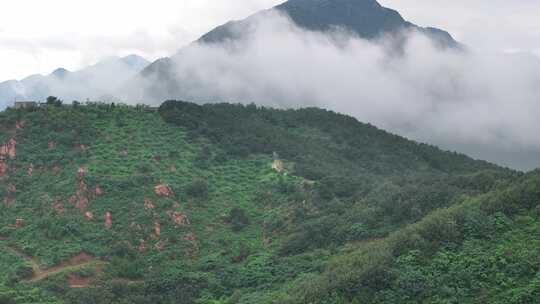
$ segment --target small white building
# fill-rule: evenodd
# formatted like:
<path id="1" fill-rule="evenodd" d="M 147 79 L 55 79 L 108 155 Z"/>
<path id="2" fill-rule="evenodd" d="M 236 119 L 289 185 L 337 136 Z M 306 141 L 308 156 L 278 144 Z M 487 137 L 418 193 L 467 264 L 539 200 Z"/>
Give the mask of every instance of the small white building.
<path id="1" fill-rule="evenodd" d="M 38 103 L 34 101 L 16 101 L 14 104 L 14 108 L 17 109 L 24 109 L 33 108 L 38 106 Z"/>

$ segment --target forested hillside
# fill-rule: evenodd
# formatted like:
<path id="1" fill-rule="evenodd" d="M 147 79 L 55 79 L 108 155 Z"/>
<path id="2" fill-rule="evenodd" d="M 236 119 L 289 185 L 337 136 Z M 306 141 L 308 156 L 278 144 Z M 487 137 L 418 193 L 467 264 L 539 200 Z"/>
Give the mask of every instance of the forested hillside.
<path id="1" fill-rule="evenodd" d="M 0 114 L 0 238 L 0 303 L 431 303 L 535 303 L 540 296 L 539 212 L 540 176 L 536 171 L 526 175 L 393 135 L 343 115 L 319 109 L 279 110 L 231 104 L 199 105 L 168 100 L 157 110 L 142 106 L 96 104 L 67 106 L 55 105 L 25 110 L 8 109 Z"/>

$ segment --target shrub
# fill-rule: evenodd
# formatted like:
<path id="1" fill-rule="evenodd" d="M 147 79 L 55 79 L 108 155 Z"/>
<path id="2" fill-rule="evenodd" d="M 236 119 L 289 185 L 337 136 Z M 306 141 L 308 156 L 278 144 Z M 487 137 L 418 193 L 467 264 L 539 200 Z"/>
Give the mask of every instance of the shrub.
<path id="1" fill-rule="evenodd" d="M 63 102 L 63 101 L 58 98 L 54 96 L 49 96 L 48 98 L 47 96 L 46 103 L 47 105 L 58 106 L 56 107 L 62 106 Z"/>
<path id="2" fill-rule="evenodd" d="M 23 280 L 30 279 L 34 274 L 33 268 L 29 265 L 24 264 L 17 267 L 11 275 L 10 280 L 13 282 L 18 282 Z"/>
<path id="3" fill-rule="evenodd" d="M 240 231 L 244 228 L 250 224 L 250 221 L 246 211 L 240 208 L 233 208 L 229 213 L 227 220 L 227 222 L 231 224 L 232 226 L 233 231 L 237 231 L 236 232 Z"/>
<path id="4" fill-rule="evenodd" d="M 193 197 L 204 199 L 208 198 L 209 192 L 209 188 L 208 183 L 206 180 L 202 179 L 196 179 L 191 182 L 191 183 L 187 185 L 185 190 L 187 194 Z"/>

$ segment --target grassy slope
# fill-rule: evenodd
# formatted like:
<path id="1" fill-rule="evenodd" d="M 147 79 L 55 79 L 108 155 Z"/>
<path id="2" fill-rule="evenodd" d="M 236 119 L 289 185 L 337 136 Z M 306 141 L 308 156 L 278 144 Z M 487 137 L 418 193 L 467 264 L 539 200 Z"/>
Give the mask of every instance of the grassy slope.
<path id="1" fill-rule="evenodd" d="M 248 150 L 247 155 L 235 156 L 224 142 L 216 139 L 212 124 L 201 135 L 188 128 L 165 123 L 157 113 L 130 107 L 91 106 L 82 108 L 53 107 L 35 112 L 5 112 L 0 114 L 0 143 L 17 134 L 17 159 L 8 161 L 10 172 L 1 185 L 15 184 L 18 190 L 13 194 L 0 186 L 0 198 L 13 198 L 13 204 L 0 210 L 0 227 L 12 226 L 17 218 L 24 219 L 26 226 L 15 230 L 2 227 L 1 234 L 9 238 L 0 242 L 0 250 L 19 248 L 38 259 L 45 268 L 85 251 L 109 263 L 95 281 L 95 289 L 67 290 L 66 275 L 60 274 L 37 284 L 17 283 L 18 274 L 24 271 L 24 259 L 8 253 L 0 259 L 6 271 L 0 278 L 0 293 L 21 293 L 19 303 L 32 302 L 34 298 L 81 303 L 93 297 L 100 303 L 166 302 L 174 298 L 181 303 L 190 303 L 197 298 L 204 303 L 228 297 L 239 303 L 259 303 L 285 298 L 303 299 L 294 290 L 303 284 L 299 274 L 323 275 L 334 267 L 328 260 L 339 259 L 341 254 L 364 244 L 368 238 L 385 236 L 408 223 L 414 222 L 434 209 L 461 201 L 463 195 L 473 196 L 494 188 L 502 181 L 514 179 L 514 173 L 458 155 L 441 152 L 431 147 L 417 145 L 371 127 L 313 110 L 305 112 L 271 112 L 278 121 L 265 122 L 253 116 L 254 126 L 247 131 L 263 136 L 253 141 L 271 143 L 264 149 Z M 88 208 L 96 217 L 91 222 L 67 200 L 79 190 L 81 180 L 88 186 L 81 196 L 91 198 Z M 275 143 L 290 170 L 296 165 L 300 176 L 279 174 L 270 169 L 273 148 Z M 336 187 L 335 179 L 370 180 L 360 191 L 320 194 Z M 243 209 L 250 221 L 246 226 L 235 230 L 228 213 L 235 208 Z M 237 136 L 235 126 L 225 125 L 236 147 L 250 146 L 243 135 Z M 189 217 L 190 225 L 174 227 L 169 212 L 179 212 Z M 169 184 L 175 194 L 168 198 L 156 195 L 153 187 L 159 184 Z M 395 201 L 400 201 L 407 215 L 400 218 L 384 216 L 387 210 L 396 208 Z M 302 158 L 303 149 L 311 149 L 321 166 Z M 106 211 L 113 215 L 113 229 L 106 230 L 102 220 Z M 208 196 L 193 190 L 199 180 L 208 184 Z M 314 185 L 303 179 L 322 172 L 333 172 L 332 176 L 320 176 Z M 144 210 L 144 199 L 151 199 L 156 206 L 155 210 Z M 161 223 L 161 236 L 154 236 L 155 222 Z M 58 214 L 52 206 L 59 201 L 65 212 Z M 99 185 L 104 194 L 95 196 L 90 193 Z M 78 177 L 77 170 L 82 167 L 88 171 L 83 178 Z M 17 121 L 26 123 L 23 130 L 14 130 Z M 306 245 L 320 234 L 318 246 Z M 144 238 L 145 250 L 141 253 L 136 249 Z M 312 116 L 325 127 L 319 128 L 310 120 Z M 26 171 L 32 164 L 34 169 L 31 178 Z M 166 245 L 161 251 L 154 248 L 159 243 Z M 268 138 L 267 130 L 275 132 L 273 138 Z M 301 124 L 286 127 L 292 120 Z M 324 292 L 324 288 L 308 290 Z"/>
<path id="2" fill-rule="evenodd" d="M 285 200 L 284 196 L 274 190 L 274 185 L 283 180 L 295 184 L 295 177 L 279 177 L 270 167 L 272 158 L 262 155 L 240 160 L 226 160 L 211 166 L 195 166 L 197 155 L 201 153 L 201 147 L 210 145 L 203 142 L 188 141 L 182 129 L 164 123 L 155 112 L 138 111 L 133 108 L 117 109 L 109 113 L 108 109 L 89 108 L 83 109 L 51 108 L 46 112 L 25 113 L 18 119 L 25 122 L 25 129 L 17 131 L 17 161 L 10 161 L 10 172 L 2 184 L 16 184 L 17 192 L 11 195 L 4 189 L 0 190 L 1 197 L 11 197 L 14 203 L 1 211 L 0 226 L 5 227 L 14 224 L 16 219 L 24 219 L 26 226 L 16 230 L 4 228 L 1 233 L 9 238 L 1 245 L 19 248 L 42 261 L 44 266 L 50 266 L 83 251 L 98 257 L 135 256 L 137 266 L 133 277 L 143 277 L 148 267 L 170 261 L 188 269 L 215 267 L 211 264 L 232 264 L 247 253 L 261 252 L 272 245 L 272 237 L 263 231 L 265 221 L 280 209 L 278 205 Z M 68 202 L 68 198 L 77 192 L 79 185 L 78 170 L 82 166 L 88 171 L 83 179 L 89 190 L 82 196 L 91 197 L 90 192 L 98 185 L 104 193 L 91 200 L 87 210 L 94 214 L 94 221 L 87 221 L 81 212 Z M 234 233 L 226 220 L 229 210 L 239 207 L 246 211 L 250 220 L 249 228 Z M 208 198 L 200 198 L 188 195 L 185 190 L 196 179 L 206 180 L 209 186 Z M 169 215 L 170 211 L 180 212 L 188 217 L 190 225 L 175 228 Z M 169 199 L 154 194 L 154 185 L 169 184 L 175 194 Z M 103 218 L 106 211 L 113 215 L 113 230 L 104 229 Z M 5 120 L 6 140 L 13 134 L 14 121 Z M 255 203 L 264 194 L 265 200 L 276 204 L 276 209 Z M 151 199 L 157 208 L 150 211 L 144 209 L 144 199 Z M 52 207 L 57 200 L 66 211 L 58 215 Z M 141 239 L 146 239 L 146 251 L 135 252 Z M 155 222 L 161 223 L 161 237 L 154 236 Z M 164 251 L 158 251 L 153 247 L 161 241 L 165 242 Z M 27 170 L 33 163 L 34 169 L 32 177 L 27 176 Z M 68 122 L 61 120 L 75 117 L 78 121 Z M 80 143 L 87 147 L 86 151 L 77 148 Z M 49 149 L 49 142 L 54 142 L 56 147 Z M 111 271 L 110 277 L 122 275 Z M 193 235 L 195 239 L 186 240 L 187 235 Z M 60 142 L 60 136 L 69 137 Z"/>

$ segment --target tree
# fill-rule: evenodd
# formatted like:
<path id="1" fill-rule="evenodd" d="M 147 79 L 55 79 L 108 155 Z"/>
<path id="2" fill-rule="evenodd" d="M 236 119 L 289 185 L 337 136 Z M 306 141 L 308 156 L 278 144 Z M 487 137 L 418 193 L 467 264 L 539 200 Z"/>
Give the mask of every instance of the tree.
<path id="1" fill-rule="evenodd" d="M 194 197 L 198 198 L 205 199 L 207 198 L 209 194 L 208 183 L 206 180 L 202 179 L 196 179 L 190 183 L 186 188 L 186 193 L 191 196 Z"/>
<path id="2" fill-rule="evenodd" d="M 61 105 L 62 107 L 63 101 L 58 98 L 54 96 L 49 96 L 48 98 L 47 96 L 46 103 L 48 105 L 60 107 Z"/>
<path id="3" fill-rule="evenodd" d="M 237 231 L 236 232 L 240 231 L 250 223 L 249 217 L 248 216 L 245 210 L 240 208 L 232 208 L 234 209 L 230 210 L 229 215 L 227 220 L 232 226 L 233 231 Z"/>

